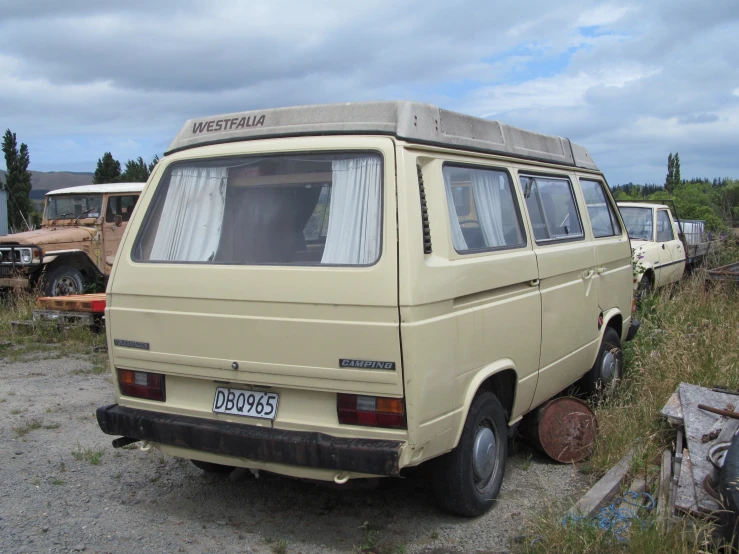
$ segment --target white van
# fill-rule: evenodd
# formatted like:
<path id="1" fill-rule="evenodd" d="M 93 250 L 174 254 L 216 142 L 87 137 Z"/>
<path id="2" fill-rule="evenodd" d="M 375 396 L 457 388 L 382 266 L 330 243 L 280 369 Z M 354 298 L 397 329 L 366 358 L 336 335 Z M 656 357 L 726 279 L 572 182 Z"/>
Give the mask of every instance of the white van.
<path id="1" fill-rule="evenodd" d="M 489 510 L 500 488 L 506 463 L 508 434 L 524 415 L 577 381 L 588 390 L 613 389 L 622 371 L 621 341 L 633 336 L 631 251 L 628 237 L 603 176 L 585 149 L 561 137 L 547 136 L 417 103 L 382 102 L 270 109 L 188 121 L 152 174 L 126 233 L 109 283 L 106 316 L 111 365 L 117 389 L 117 404 L 97 409 L 102 431 L 119 437 L 117 446 L 143 439 L 167 454 L 188 458 L 205 471 L 228 471 L 236 466 L 340 483 L 356 478 L 399 475 L 404 468 L 432 460 L 440 505 L 457 514 L 472 516 Z"/>

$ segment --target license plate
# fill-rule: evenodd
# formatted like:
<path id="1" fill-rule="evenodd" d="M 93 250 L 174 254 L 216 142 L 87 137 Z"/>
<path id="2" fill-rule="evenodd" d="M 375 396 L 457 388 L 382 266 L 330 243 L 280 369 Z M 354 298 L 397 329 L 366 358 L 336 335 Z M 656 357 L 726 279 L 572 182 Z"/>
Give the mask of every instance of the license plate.
<path id="1" fill-rule="evenodd" d="M 213 407 L 213 412 L 218 413 L 237 415 L 274 420 L 276 414 L 279 398 L 279 394 L 221 387 L 217 387 Z"/>
<path id="2" fill-rule="evenodd" d="M 12 266 L 0 266 L 0 277 L 7 277 L 11 275 L 12 270 Z"/>

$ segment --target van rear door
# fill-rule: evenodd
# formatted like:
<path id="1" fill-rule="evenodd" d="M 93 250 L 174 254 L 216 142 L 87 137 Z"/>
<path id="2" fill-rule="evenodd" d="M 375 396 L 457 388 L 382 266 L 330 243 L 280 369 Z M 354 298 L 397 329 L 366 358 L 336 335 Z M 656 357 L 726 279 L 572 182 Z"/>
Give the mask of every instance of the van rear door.
<path id="1" fill-rule="evenodd" d="M 259 386 L 308 391 L 339 392 L 402 397 L 403 392 L 397 297 L 397 249 L 395 164 L 392 139 L 376 137 L 321 137 L 249 142 L 247 155 L 243 143 L 205 147 L 171 156 L 144 193 L 130 228 L 110 286 L 109 333 L 115 367 L 159 372 L 184 378 L 190 377 L 230 383 L 234 386 Z M 198 390 L 184 384 L 180 395 L 169 387 L 167 400 L 188 413 L 193 404 L 207 408 L 214 398 L 193 400 Z M 323 394 L 324 401 L 332 398 L 335 422 L 335 396 Z M 146 345 L 144 349 L 126 346 L 136 342 Z"/>

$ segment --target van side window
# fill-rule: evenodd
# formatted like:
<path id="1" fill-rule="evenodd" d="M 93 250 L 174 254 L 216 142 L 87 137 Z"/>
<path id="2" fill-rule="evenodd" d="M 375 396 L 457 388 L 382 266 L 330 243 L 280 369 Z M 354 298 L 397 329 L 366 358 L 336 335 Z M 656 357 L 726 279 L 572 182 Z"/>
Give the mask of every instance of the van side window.
<path id="1" fill-rule="evenodd" d="M 674 240 L 674 235 L 672 225 L 668 214 L 666 210 L 658 210 L 657 227 L 657 242 L 665 242 Z"/>
<path id="2" fill-rule="evenodd" d="M 583 230 L 580 221 L 572 188 L 569 179 L 537 176 L 521 176 L 521 183 L 536 242 L 544 242 L 580 238 L 584 237 Z"/>
<path id="3" fill-rule="evenodd" d="M 123 223 L 129 221 L 134 207 L 139 196 L 116 196 L 114 197 L 109 197 L 106 212 L 106 222 L 111 223 L 115 221 L 115 216 L 121 215 Z"/>
<path id="4" fill-rule="evenodd" d="M 474 168 L 444 164 L 443 171 L 454 249 L 460 253 L 524 246 L 525 242 L 519 210 L 513 192 L 511 181 L 508 173 L 500 170 Z"/>
<path id="5" fill-rule="evenodd" d="M 622 234 L 621 228 L 613 207 L 609 201 L 605 192 L 603 182 L 581 179 L 580 182 L 586 202 L 589 216 L 594 237 L 597 238 L 620 235 Z"/>

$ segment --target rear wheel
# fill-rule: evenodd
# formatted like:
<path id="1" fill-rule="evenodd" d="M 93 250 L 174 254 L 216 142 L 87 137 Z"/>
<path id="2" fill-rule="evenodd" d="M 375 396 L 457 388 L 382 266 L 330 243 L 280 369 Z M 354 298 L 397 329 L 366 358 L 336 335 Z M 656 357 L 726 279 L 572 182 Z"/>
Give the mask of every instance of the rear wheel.
<path id="1" fill-rule="evenodd" d="M 481 515 L 491 508 L 501 488 L 507 457 L 507 426 L 504 411 L 496 396 L 490 392 L 482 392 L 477 395 L 472 403 L 457 447 L 451 452 L 439 458 L 436 462 L 434 477 L 435 496 L 441 507 L 448 511 L 461 516 L 472 517 Z"/>
<path id="2" fill-rule="evenodd" d="M 194 460 L 190 460 L 196 467 L 208 473 L 217 474 L 227 474 L 231 473 L 234 469 L 234 467 L 197 460 L 192 459 Z"/>
<path id="3" fill-rule="evenodd" d="M 623 354 L 619 335 L 613 328 L 609 327 L 605 330 L 597 358 L 594 365 L 581 380 L 581 386 L 588 395 L 599 395 L 606 397 L 613 395 L 621 380 L 623 371 Z"/>
<path id="4" fill-rule="evenodd" d="M 44 293 L 48 296 L 65 296 L 82 294 L 84 289 L 85 283 L 84 278 L 79 270 L 71 266 L 63 265 L 50 270 L 43 278 L 44 286 Z"/>

